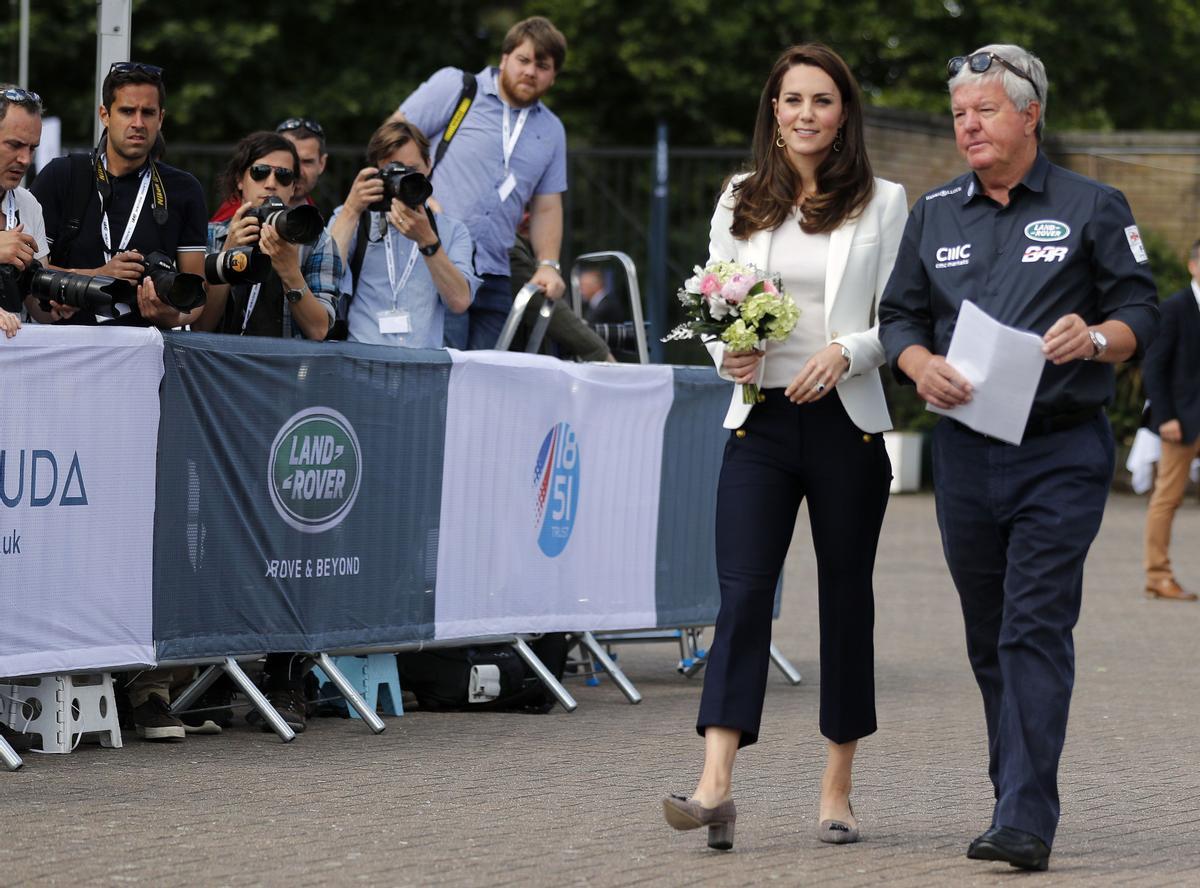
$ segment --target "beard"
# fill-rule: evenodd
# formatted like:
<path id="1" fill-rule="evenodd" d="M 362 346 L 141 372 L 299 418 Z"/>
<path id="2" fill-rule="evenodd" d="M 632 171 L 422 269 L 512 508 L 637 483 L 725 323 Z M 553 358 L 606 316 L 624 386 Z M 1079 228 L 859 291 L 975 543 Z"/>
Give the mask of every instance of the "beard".
<path id="1" fill-rule="evenodd" d="M 501 69 L 499 76 L 501 86 L 512 104 L 516 107 L 525 107 L 535 104 L 545 92 L 538 92 L 536 85 L 526 83 L 511 75 L 507 69 Z"/>

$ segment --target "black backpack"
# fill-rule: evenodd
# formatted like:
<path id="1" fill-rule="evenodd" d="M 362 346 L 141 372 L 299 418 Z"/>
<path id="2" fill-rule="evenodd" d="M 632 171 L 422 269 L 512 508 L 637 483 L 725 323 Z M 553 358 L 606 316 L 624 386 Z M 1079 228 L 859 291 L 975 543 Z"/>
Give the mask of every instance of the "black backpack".
<path id="1" fill-rule="evenodd" d="M 421 709 L 451 711 L 518 711 L 543 714 L 555 707 L 556 699 L 510 645 L 458 647 L 397 654 L 398 671 L 402 688 L 415 694 Z M 570 645 L 565 633 L 551 633 L 531 642 L 530 646 L 556 678 L 562 678 Z M 468 697 L 471 669 L 477 665 L 497 665 L 500 673 L 500 696 L 486 703 L 468 703 Z"/>

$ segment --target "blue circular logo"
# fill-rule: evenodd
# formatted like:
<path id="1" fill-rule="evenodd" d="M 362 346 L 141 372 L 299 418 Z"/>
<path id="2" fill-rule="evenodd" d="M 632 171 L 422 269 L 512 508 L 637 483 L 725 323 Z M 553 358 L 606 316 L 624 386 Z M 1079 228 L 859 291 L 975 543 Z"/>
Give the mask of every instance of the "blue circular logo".
<path id="1" fill-rule="evenodd" d="M 535 493 L 535 527 L 538 533 L 538 546 L 547 557 L 557 557 L 565 548 L 571 535 L 577 511 L 579 492 L 579 455 L 576 435 L 568 423 L 560 422 L 551 428 L 541 445 L 537 458 L 533 482 Z"/>

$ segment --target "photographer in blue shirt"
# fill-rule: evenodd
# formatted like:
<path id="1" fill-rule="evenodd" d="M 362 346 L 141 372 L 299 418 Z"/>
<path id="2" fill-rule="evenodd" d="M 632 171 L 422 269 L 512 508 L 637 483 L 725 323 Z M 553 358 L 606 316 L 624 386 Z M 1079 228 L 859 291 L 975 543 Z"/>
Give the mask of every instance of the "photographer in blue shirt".
<path id="1" fill-rule="evenodd" d="M 358 173 L 344 204 L 336 209 L 327 229 L 347 262 L 349 281 L 342 283 L 350 301 L 345 313 L 351 341 L 422 348 L 442 348 L 446 313 L 461 314 L 467 311 L 479 282 L 472 265 L 472 241 L 464 224 L 441 213 L 435 201 L 417 191 L 411 205 L 396 196 L 385 203 L 385 187 L 396 182 L 404 195 L 426 183 L 430 165 L 429 142 L 418 128 L 407 122 L 388 121 L 376 130 L 367 146 L 368 165 Z"/>

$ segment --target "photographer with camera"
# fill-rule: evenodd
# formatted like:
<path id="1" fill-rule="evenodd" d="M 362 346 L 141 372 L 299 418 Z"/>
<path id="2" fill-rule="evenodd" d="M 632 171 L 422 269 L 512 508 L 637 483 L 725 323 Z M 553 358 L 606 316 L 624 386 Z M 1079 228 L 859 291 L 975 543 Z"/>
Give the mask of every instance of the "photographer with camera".
<path id="1" fill-rule="evenodd" d="M 350 340 L 422 348 L 442 348 L 445 313 L 461 314 L 469 308 L 479 281 L 473 270 L 471 238 L 464 223 L 442 214 L 431 199 L 429 142 L 416 126 L 406 122 L 388 121 L 378 128 L 367 145 L 367 166 L 358 173 L 344 204 L 336 209 L 328 228 L 351 269 L 351 302 L 344 308 Z"/>
<path id="2" fill-rule="evenodd" d="M 343 265 L 315 207 L 303 204 L 291 207 L 301 164 L 294 143 L 278 133 L 264 131 L 251 134 L 239 142 L 219 182 L 225 198 L 238 200 L 238 208 L 230 221 L 209 223 L 210 256 L 204 265 L 210 286 L 207 304 L 194 326 L 200 330 L 273 337 L 301 336 L 316 341 L 325 340 L 335 316 Z"/>
<path id="3" fill-rule="evenodd" d="M 531 213 L 530 235 L 538 267 L 529 282 L 539 285 L 551 299 L 559 299 L 566 290 L 559 263 L 563 226 L 563 193 L 567 188 L 565 131 L 559 118 L 540 100 L 552 86 L 566 59 L 566 39 L 548 19 L 537 16 L 518 22 L 505 34 L 498 67 L 488 67 L 475 74 L 448 67 L 439 70 L 405 99 L 391 119 L 410 121 L 438 144 L 434 166 L 437 191 L 446 212 L 466 223 L 477 249 L 475 268 L 483 279 L 469 313 L 469 326 L 453 320 L 447 325 L 446 344 L 457 348 L 494 348 L 512 305 L 508 251 L 527 205 Z"/>
<path id="4" fill-rule="evenodd" d="M 27 269 L 33 260 L 42 258 L 48 253 L 41 208 L 31 193 L 20 184 L 30 165 L 41 136 L 41 100 L 37 94 L 10 84 L 0 84 L 0 205 L 4 213 L 4 229 L 0 236 L 0 278 L 5 287 L 0 294 L 0 329 L 10 339 L 20 327 L 19 313 L 25 294 L 16 284 L 17 277 Z"/>
<path id="5" fill-rule="evenodd" d="M 103 82 L 99 117 L 106 130 L 93 154 L 55 158 L 37 177 L 32 190 L 43 209 L 52 267 L 84 275 L 110 277 L 125 283 L 114 289 L 111 310 L 116 323 L 168 329 L 191 323 L 199 316 L 204 293 L 199 276 L 204 264 L 206 212 L 203 190 L 194 176 L 160 161 L 164 148 L 161 133 L 165 102 L 163 68 L 135 62 L 114 62 Z M 42 322 L 67 318 L 73 323 L 96 324 L 90 300 L 85 311 L 54 299 L 49 312 L 31 307 L 31 313 Z"/>
<path id="6" fill-rule="evenodd" d="M 161 162 L 165 91 L 162 68 L 134 62 L 113 63 L 102 85 L 102 103 L 97 112 L 106 129 L 94 153 L 57 158 L 38 174 L 32 191 L 43 209 L 51 266 L 68 270 L 38 272 L 44 291 L 61 297 L 48 300 L 48 310 L 27 301 L 35 320 L 96 325 L 96 309 L 102 304 L 117 317 L 105 324 L 154 326 L 165 329 L 191 323 L 199 314 L 205 291 L 199 276 L 204 264 L 206 211 L 203 191 L 194 176 Z M 138 735 L 149 741 L 183 741 L 185 725 L 168 710 L 171 686 L 189 680 L 194 668 L 144 670 L 121 682 Z"/>

